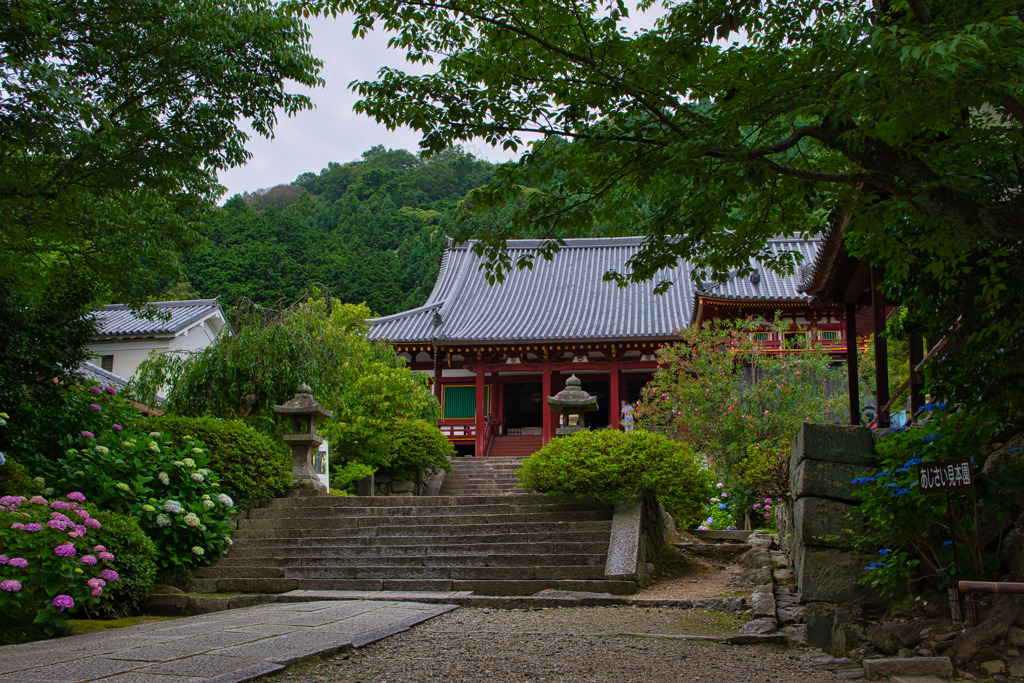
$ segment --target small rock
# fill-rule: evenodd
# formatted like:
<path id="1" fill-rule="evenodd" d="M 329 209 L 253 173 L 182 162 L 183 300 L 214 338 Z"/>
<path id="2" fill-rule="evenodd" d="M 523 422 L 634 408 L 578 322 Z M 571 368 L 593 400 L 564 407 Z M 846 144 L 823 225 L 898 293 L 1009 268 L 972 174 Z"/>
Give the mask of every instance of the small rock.
<path id="1" fill-rule="evenodd" d="M 1012 646 L 1020 647 L 1024 646 L 1024 629 L 1016 626 L 1011 626 L 1008 631 L 1006 639 Z"/>
<path id="2" fill-rule="evenodd" d="M 1007 669 L 1004 662 L 1000 660 L 989 660 L 980 664 L 981 668 L 991 675 L 1003 672 Z"/>
<path id="3" fill-rule="evenodd" d="M 775 630 L 778 625 L 777 621 L 773 618 L 760 618 L 753 619 L 742 626 L 740 630 L 740 634 L 749 635 L 753 634 L 756 635 L 765 634 Z"/>
<path id="4" fill-rule="evenodd" d="M 825 669 L 838 669 L 852 664 L 852 660 L 846 656 L 842 658 L 818 658 L 811 661 L 813 667 Z"/>
<path id="5" fill-rule="evenodd" d="M 865 675 L 870 679 L 898 675 L 909 675 L 950 677 L 953 672 L 952 661 L 947 657 L 916 657 L 912 658 L 872 659 L 864 660 L 863 664 Z"/>

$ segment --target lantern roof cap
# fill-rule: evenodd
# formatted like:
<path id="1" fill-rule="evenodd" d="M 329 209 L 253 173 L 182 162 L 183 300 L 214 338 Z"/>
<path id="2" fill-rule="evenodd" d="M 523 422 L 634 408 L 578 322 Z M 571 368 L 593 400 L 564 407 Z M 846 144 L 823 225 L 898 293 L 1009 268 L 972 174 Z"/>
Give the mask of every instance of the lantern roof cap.
<path id="1" fill-rule="evenodd" d="M 546 398 L 549 406 L 556 409 L 580 409 L 587 412 L 598 410 L 598 402 L 596 397 L 582 390 L 580 380 L 573 374 L 566 382 L 566 387 L 554 396 Z"/>
<path id="2" fill-rule="evenodd" d="M 274 405 L 273 410 L 276 414 L 289 415 L 293 416 L 298 415 L 305 415 L 324 418 L 329 418 L 333 416 L 333 411 L 326 409 L 317 401 L 313 398 L 311 389 L 307 384 L 303 383 L 298 388 L 294 397 L 286 402 L 282 405 Z"/>

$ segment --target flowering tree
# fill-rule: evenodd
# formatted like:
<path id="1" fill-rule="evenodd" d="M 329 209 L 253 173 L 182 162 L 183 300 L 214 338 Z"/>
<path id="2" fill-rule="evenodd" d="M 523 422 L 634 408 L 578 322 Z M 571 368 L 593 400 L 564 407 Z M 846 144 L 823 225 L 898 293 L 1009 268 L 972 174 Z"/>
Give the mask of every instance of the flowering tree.
<path id="1" fill-rule="evenodd" d="M 662 347 L 658 353 L 659 367 L 634 412 L 640 426 L 662 429 L 694 446 L 734 492 L 732 499 L 738 511 L 758 502 L 763 509 L 764 501 L 788 489 L 788 457 L 790 442 L 801 422 L 808 420 L 829 420 L 843 398 L 831 390 L 831 383 L 846 373 L 831 366 L 830 357 L 817 346 L 772 354 L 754 343 L 752 332 L 764 328 L 764 320 L 742 319 L 733 321 L 714 321 L 680 330 L 680 342 Z M 774 322 L 774 331 L 790 330 L 787 323 Z"/>

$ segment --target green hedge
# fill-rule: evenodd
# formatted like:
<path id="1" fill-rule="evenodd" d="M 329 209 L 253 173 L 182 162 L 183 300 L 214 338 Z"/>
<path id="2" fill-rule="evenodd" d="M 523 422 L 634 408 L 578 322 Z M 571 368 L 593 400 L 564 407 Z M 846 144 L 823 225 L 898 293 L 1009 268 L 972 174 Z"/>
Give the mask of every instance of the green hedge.
<path id="1" fill-rule="evenodd" d="M 119 574 L 119 581 L 107 585 L 97 615 L 104 618 L 117 618 L 142 613 L 149 590 L 154 582 L 157 572 L 156 563 L 157 549 L 155 544 L 141 529 L 136 518 L 96 509 L 90 505 L 90 513 L 102 524 L 102 528 L 93 532 L 95 540 L 115 556 L 114 565 Z"/>
<path id="2" fill-rule="evenodd" d="M 518 471 L 521 487 L 552 494 L 590 495 L 600 501 L 611 503 L 628 494 L 641 490 L 653 493 L 680 524 L 688 524 L 699 519 L 711 490 L 711 478 L 689 446 L 642 430 L 623 432 L 615 430 L 582 431 L 566 437 L 557 437 L 525 461 Z"/>
<path id="3" fill-rule="evenodd" d="M 241 509 L 256 501 L 270 499 L 281 495 L 291 482 L 291 459 L 283 442 L 276 442 L 240 421 L 230 421 L 217 418 L 164 416 L 156 418 L 146 418 L 136 421 L 132 426 L 147 431 L 158 431 L 172 435 L 176 443 L 180 444 L 186 435 L 205 443 L 209 459 L 209 467 L 219 475 L 222 488 L 233 498 L 236 506 Z"/>

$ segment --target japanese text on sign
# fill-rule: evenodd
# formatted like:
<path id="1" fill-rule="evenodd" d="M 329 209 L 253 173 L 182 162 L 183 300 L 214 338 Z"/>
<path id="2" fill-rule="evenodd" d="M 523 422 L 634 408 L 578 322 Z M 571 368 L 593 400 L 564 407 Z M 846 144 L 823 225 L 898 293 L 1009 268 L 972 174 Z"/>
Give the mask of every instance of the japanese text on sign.
<path id="1" fill-rule="evenodd" d="M 971 469 L 971 462 L 969 458 L 961 458 L 920 464 L 917 468 L 920 488 L 923 493 L 939 493 L 973 488 L 973 479 Z"/>

